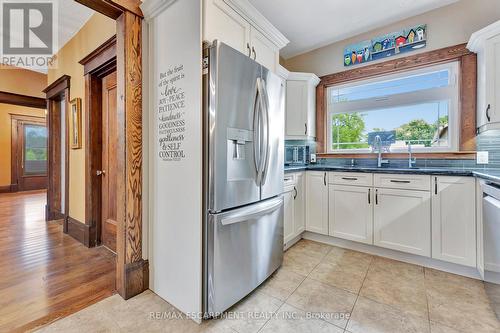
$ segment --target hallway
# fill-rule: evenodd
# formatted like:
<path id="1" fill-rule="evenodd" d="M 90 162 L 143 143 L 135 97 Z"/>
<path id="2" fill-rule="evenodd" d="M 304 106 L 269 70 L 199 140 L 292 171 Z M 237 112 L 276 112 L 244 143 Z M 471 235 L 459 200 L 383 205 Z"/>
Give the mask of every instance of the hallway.
<path id="1" fill-rule="evenodd" d="M 16 330 L 25 331 L 68 315 L 115 293 L 115 256 L 103 247 L 89 249 L 62 231 L 62 221 L 45 222 L 46 191 L 31 191 L 31 192 L 0 194 L 0 288 L 2 296 L 0 300 L 0 332 Z"/>

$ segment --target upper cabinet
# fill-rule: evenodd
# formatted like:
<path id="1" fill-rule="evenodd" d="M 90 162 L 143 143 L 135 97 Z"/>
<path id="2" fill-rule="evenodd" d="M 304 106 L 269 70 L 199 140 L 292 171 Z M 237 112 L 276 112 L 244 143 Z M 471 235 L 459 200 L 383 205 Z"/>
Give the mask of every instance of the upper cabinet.
<path id="1" fill-rule="evenodd" d="M 315 75 L 310 73 L 300 73 L 292 72 L 288 75 L 286 93 L 286 104 L 285 135 L 286 139 L 306 139 L 314 139 L 316 135 L 315 129 L 316 125 L 316 87 L 321 80 Z"/>
<path id="2" fill-rule="evenodd" d="M 275 72 L 279 63 L 279 50 L 288 44 L 289 41 L 260 13 L 246 0 L 203 0 L 203 40 L 211 42 L 217 39 L 225 43 L 252 58 L 270 70 Z"/>
<path id="3" fill-rule="evenodd" d="M 467 46 L 469 50 L 477 53 L 478 67 L 477 94 L 477 124 L 479 133 L 489 129 L 500 128 L 500 20 L 473 34 Z"/>

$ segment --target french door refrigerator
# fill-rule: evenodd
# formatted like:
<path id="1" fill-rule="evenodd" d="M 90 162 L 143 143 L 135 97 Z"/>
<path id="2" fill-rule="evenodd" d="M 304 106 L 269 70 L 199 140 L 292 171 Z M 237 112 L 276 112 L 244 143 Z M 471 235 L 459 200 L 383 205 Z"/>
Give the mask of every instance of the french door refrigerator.
<path id="1" fill-rule="evenodd" d="M 281 265 L 283 258 L 283 205 L 284 141 L 284 87 L 280 78 L 247 56 L 218 41 L 204 49 L 204 174 L 204 199 L 205 211 L 203 231 L 204 253 L 204 313 L 209 318 L 226 310 L 253 290 L 275 271 Z"/>

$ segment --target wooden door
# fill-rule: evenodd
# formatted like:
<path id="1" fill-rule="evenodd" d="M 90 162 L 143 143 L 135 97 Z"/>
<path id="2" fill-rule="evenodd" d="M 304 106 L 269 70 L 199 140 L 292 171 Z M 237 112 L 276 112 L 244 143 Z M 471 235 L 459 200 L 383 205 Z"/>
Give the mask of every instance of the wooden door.
<path id="1" fill-rule="evenodd" d="M 17 190 L 22 191 L 42 189 L 46 189 L 48 180 L 47 175 L 47 128 L 44 118 L 25 117 L 25 119 L 19 119 L 13 120 L 12 147 L 13 178 L 16 178 Z"/>
<path id="2" fill-rule="evenodd" d="M 329 234 L 332 236 L 373 245 L 373 229 L 372 188 L 368 187 L 336 185 L 329 185 Z"/>
<path id="3" fill-rule="evenodd" d="M 117 129 L 117 88 L 116 71 L 103 78 L 102 83 L 102 169 L 101 173 L 102 179 L 102 213 L 101 236 L 102 244 L 116 253 L 117 206 L 117 159 L 116 155 L 117 151 L 117 140 L 118 136 Z"/>

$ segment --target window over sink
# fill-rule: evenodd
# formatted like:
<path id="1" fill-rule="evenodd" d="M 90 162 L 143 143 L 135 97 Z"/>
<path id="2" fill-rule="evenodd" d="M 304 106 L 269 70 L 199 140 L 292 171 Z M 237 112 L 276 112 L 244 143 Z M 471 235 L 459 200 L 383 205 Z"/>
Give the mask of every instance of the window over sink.
<path id="1" fill-rule="evenodd" d="M 459 94 L 459 62 L 446 63 L 424 68 L 335 86 L 327 87 L 328 141 L 328 153 L 365 153 L 373 151 L 368 142 L 369 133 L 383 131 L 396 131 L 396 141 L 388 149 L 392 152 L 406 152 L 410 143 L 414 151 L 429 152 L 445 152 L 458 150 Z"/>

